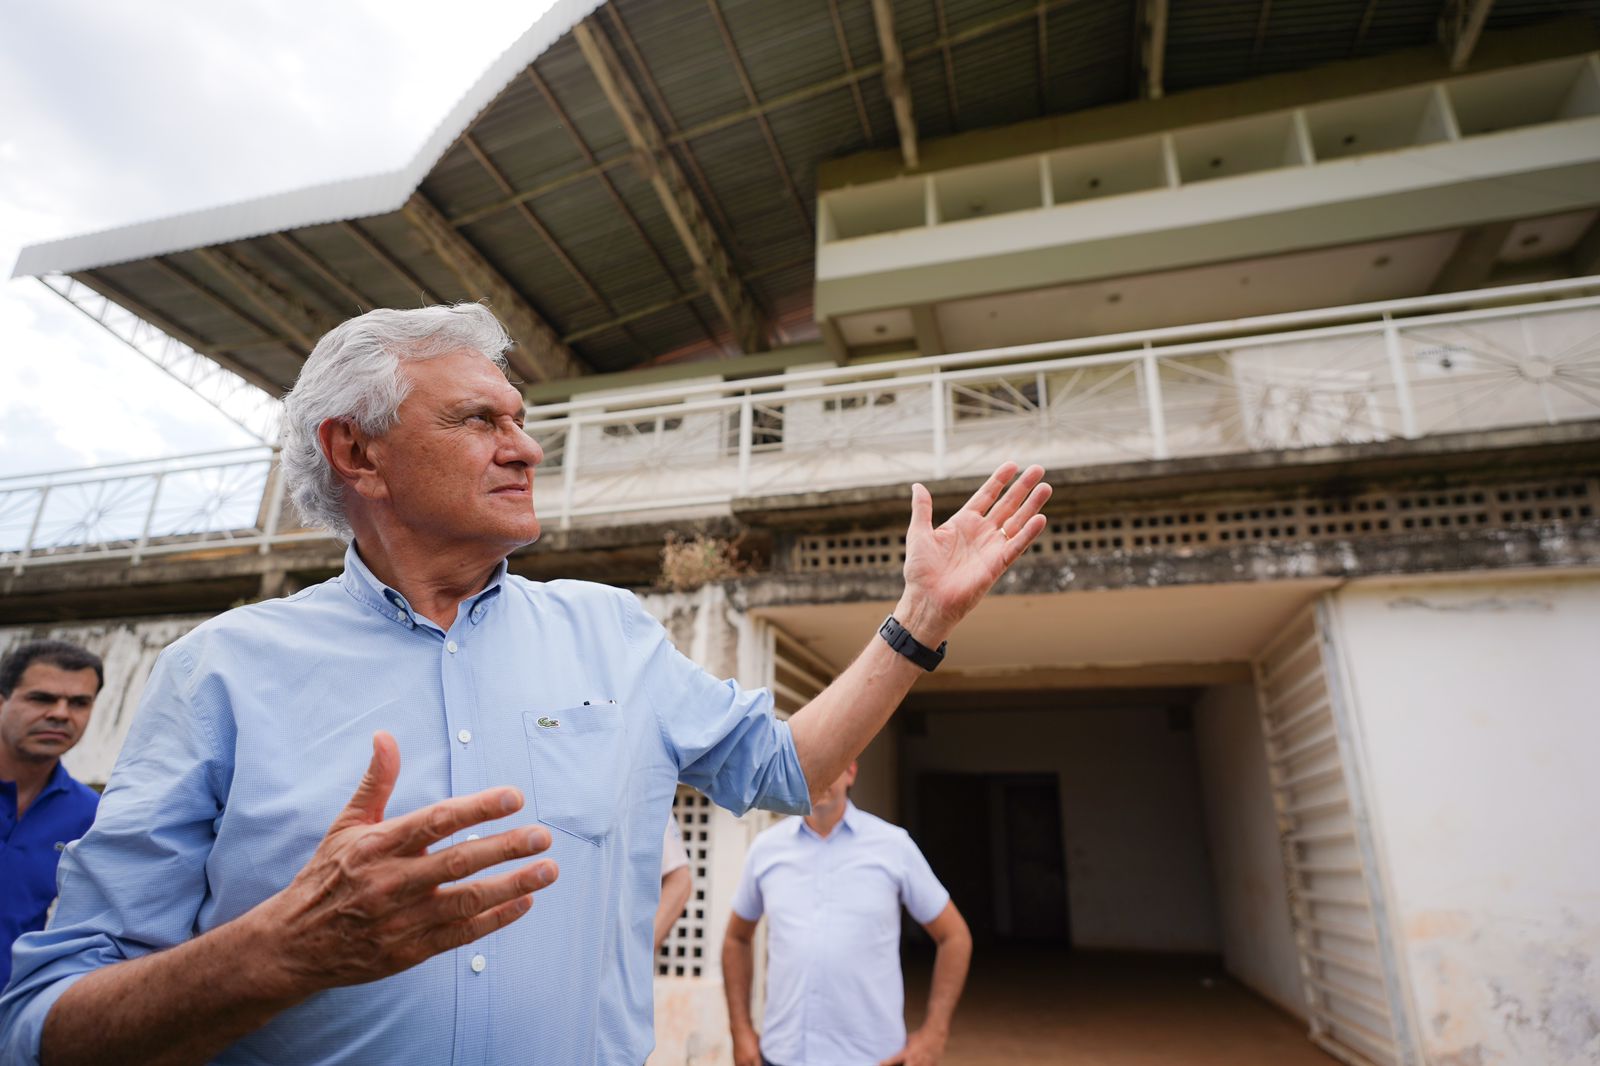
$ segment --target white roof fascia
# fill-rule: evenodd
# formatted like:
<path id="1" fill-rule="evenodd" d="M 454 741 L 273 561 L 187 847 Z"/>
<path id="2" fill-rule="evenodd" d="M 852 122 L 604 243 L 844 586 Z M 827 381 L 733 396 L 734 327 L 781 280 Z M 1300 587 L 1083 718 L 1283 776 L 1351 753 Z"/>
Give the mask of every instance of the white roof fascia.
<path id="1" fill-rule="evenodd" d="M 318 185 L 24 247 L 14 267 L 12 278 L 74 272 L 323 223 L 372 216 L 398 210 L 475 116 L 490 103 L 524 69 L 600 5 L 601 0 L 558 0 L 485 71 L 440 123 L 408 164 L 397 170 Z"/>

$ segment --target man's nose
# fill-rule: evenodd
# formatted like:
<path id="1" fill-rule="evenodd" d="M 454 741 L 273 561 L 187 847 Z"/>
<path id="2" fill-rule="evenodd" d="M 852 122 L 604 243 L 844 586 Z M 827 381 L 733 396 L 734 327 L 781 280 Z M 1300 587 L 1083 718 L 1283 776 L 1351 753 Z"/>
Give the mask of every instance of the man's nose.
<path id="1" fill-rule="evenodd" d="M 514 455 L 512 461 L 524 462 L 534 467 L 543 461 L 544 453 L 542 446 L 520 426 L 515 426 L 511 432 L 508 444 Z"/>

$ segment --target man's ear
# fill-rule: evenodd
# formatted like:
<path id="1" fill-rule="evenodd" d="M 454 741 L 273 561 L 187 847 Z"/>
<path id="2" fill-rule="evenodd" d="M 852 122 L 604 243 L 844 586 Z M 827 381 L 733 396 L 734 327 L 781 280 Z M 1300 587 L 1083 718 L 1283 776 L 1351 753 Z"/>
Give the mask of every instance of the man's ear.
<path id="1" fill-rule="evenodd" d="M 365 432 L 351 420 L 339 419 L 326 419 L 318 427 L 319 442 L 324 455 L 336 477 L 342 484 L 364 498 L 373 500 L 387 498 L 388 491 L 374 454 L 376 438 Z"/>

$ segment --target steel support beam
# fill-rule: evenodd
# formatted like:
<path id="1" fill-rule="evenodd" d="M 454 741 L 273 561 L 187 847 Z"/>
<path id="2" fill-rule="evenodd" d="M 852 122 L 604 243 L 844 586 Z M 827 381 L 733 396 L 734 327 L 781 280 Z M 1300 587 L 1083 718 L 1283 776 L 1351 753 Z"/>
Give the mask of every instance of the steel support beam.
<path id="1" fill-rule="evenodd" d="M 870 143 L 873 138 L 873 131 L 859 83 L 859 79 L 855 77 L 856 69 L 851 55 L 848 40 L 838 10 L 838 0 L 828 0 L 830 17 L 839 51 L 847 75 L 851 76 L 850 87 L 857 114 L 865 140 Z"/>
<path id="2" fill-rule="evenodd" d="M 1445 0 L 1438 22 L 1439 40 L 1449 58 L 1451 72 L 1458 72 L 1465 69 L 1484 28 L 1494 0 Z"/>
<path id="3" fill-rule="evenodd" d="M 341 231 L 372 257 L 391 271 L 406 287 L 415 291 L 420 299 L 425 299 L 434 304 L 440 304 L 445 301 L 420 278 L 374 240 L 354 222 L 344 221 L 337 223 Z"/>
<path id="4" fill-rule="evenodd" d="M 219 248 L 198 248 L 193 253 L 210 269 L 229 283 L 266 319 L 309 353 L 319 337 L 335 324 L 320 312 L 309 307 L 277 286 L 239 258 Z"/>
<path id="5" fill-rule="evenodd" d="M 345 278 L 337 273 L 297 239 L 286 233 L 273 234 L 273 240 L 291 254 L 296 259 L 340 293 L 341 297 L 349 301 L 352 306 L 346 310 L 351 314 L 359 314 L 376 306 L 376 302 L 358 290 Z"/>
<path id="6" fill-rule="evenodd" d="M 807 230 L 815 226 L 810 212 L 796 184 L 778 144 L 770 124 L 764 114 L 758 113 L 755 119 L 767 144 L 776 169 Z M 707 0 L 710 12 L 717 26 L 732 66 L 739 79 L 746 98 L 752 109 L 759 109 L 761 104 L 720 7 L 719 0 Z"/>
<path id="7" fill-rule="evenodd" d="M 562 339 L 569 344 L 619 328 L 662 311 L 687 304 L 708 296 L 704 290 L 696 289 L 681 293 L 674 297 L 618 315 L 613 319 L 568 333 Z M 814 260 L 809 255 L 748 272 L 746 277 L 751 280 L 803 266 L 809 266 Z"/>
<path id="8" fill-rule="evenodd" d="M 1370 0 L 1364 10 L 1354 39 L 1351 44 L 1350 55 L 1353 56 L 1357 54 L 1367 35 L 1377 12 L 1380 0 Z"/>
<path id="9" fill-rule="evenodd" d="M 1261 6 L 1258 13 L 1256 28 L 1251 54 L 1251 61 L 1252 67 L 1258 62 L 1263 49 L 1270 20 L 1272 0 L 1262 0 Z"/>
<path id="10" fill-rule="evenodd" d="M 506 356 L 514 369 L 531 382 L 578 376 L 585 370 L 572 351 L 512 284 L 470 244 L 420 191 L 412 194 L 401 211 L 458 278 L 471 297 L 486 299 L 505 325 L 515 345 Z"/>
<path id="11" fill-rule="evenodd" d="M 918 152 L 917 131 L 910 90 L 906 75 L 905 58 L 900 48 L 895 32 L 891 0 L 872 0 L 874 22 L 883 63 L 882 74 L 885 91 L 890 100 L 898 131 L 902 156 L 907 167 L 914 169 L 918 166 Z"/>
<path id="12" fill-rule="evenodd" d="M 618 316 L 617 311 L 526 202 L 519 202 L 515 209 L 532 230 L 539 236 L 549 250 L 579 284 L 594 304 L 614 321 Z M 461 142 L 505 195 L 514 194 L 514 188 L 508 178 L 470 131 L 462 135 Z M 629 339 L 648 357 L 655 354 L 630 331 L 623 328 Z M 563 337 L 563 343 L 571 344 L 569 339 Z"/>
<path id="13" fill-rule="evenodd" d="M 668 264 L 660 249 L 639 221 L 633 209 L 621 195 L 608 173 L 601 169 L 594 175 L 608 196 L 661 271 L 680 294 L 688 294 L 677 273 Z M 530 65 L 525 73 L 590 167 L 598 167 L 598 159 L 546 81 L 538 73 L 536 66 Z M 711 345 L 720 348 L 721 344 L 715 331 L 702 313 L 690 303 L 690 311 Z M 692 298 L 703 294 L 703 290 L 693 290 Z M 576 341 L 570 336 L 565 338 L 569 344 Z"/>
<path id="14" fill-rule="evenodd" d="M 136 353 L 169 375 L 256 439 L 268 444 L 277 443 L 282 404 L 263 387 L 264 379 L 247 379 L 236 364 L 216 354 L 203 354 L 175 336 L 170 325 L 146 320 L 143 314 L 127 305 L 127 297 L 89 276 L 48 275 L 40 279 L 44 285 Z"/>
<path id="15" fill-rule="evenodd" d="M 302 342 L 297 338 L 280 334 L 255 315 L 239 306 L 208 284 L 166 258 L 154 257 L 148 261 L 163 273 L 191 290 L 218 309 L 246 325 L 259 334 L 261 339 L 279 341 L 287 348 L 293 348 Z M 302 345 L 299 355 L 303 356 L 309 352 L 309 346 Z"/>
<path id="16" fill-rule="evenodd" d="M 959 102 L 955 78 L 952 52 L 948 39 L 948 29 L 943 0 L 934 0 L 938 38 L 942 43 L 942 58 L 945 84 L 951 129 L 959 129 Z M 892 23 L 890 32 L 892 37 Z"/>
<path id="17" fill-rule="evenodd" d="M 669 144 L 605 35 L 586 21 L 572 29 L 577 43 L 636 154 L 636 161 L 657 195 L 694 266 L 698 284 L 708 292 L 741 349 L 748 353 L 767 349 L 766 330 L 755 303 L 734 269 L 734 264 L 670 150 Z"/>
<path id="18" fill-rule="evenodd" d="M 1164 92 L 1164 65 L 1169 9 L 1168 0 L 1140 0 L 1136 38 L 1138 53 L 1138 88 L 1141 99 L 1160 99 Z"/>

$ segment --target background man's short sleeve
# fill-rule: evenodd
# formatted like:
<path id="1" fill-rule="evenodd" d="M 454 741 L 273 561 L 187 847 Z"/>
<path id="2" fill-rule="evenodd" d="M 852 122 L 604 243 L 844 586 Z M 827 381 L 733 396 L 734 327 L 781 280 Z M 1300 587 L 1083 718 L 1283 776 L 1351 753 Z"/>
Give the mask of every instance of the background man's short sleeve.
<path id="1" fill-rule="evenodd" d="M 661 875 L 664 879 L 668 874 L 678 869 L 689 865 L 689 857 L 683 842 L 680 828 L 676 816 L 669 815 L 664 833 L 661 863 Z"/>
<path id="2" fill-rule="evenodd" d="M 755 868 L 757 848 L 753 847 L 747 852 L 739 882 L 732 899 L 732 910 L 741 918 L 750 922 L 757 922 L 764 913 L 764 902 Z"/>
<path id="3" fill-rule="evenodd" d="M 900 837 L 903 855 L 900 892 L 902 902 L 917 923 L 925 925 L 937 918 L 949 901 L 950 894 L 935 875 L 918 847 L 907 833 L 901 832 Z"/>

